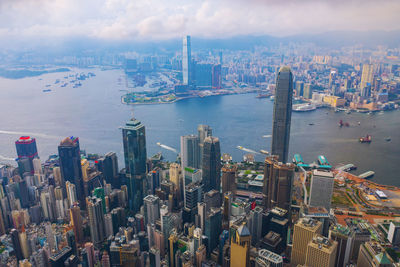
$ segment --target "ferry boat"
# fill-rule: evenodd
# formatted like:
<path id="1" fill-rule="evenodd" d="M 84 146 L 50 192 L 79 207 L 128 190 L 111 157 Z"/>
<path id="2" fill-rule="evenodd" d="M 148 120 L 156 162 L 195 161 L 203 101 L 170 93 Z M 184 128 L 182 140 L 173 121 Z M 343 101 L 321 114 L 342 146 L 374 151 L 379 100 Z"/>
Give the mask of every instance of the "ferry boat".
<path id="1" fill-rule="evenodd" d="M 370 143 L 372 141 L 372 137 L 371 136 L 367 134 L 365 137 L 361 137 L 359 138 L 359 142 L 364 143 Z"/>
<path id="2" fill-rule="evenodd" d="M 308 103 L 304 104 L 300 104 L 294 105 L 293 106 L 292 110 L 295 112 L 303 112 L 312 111 L 316 110 L 316 106 L 312 104 Z"/>

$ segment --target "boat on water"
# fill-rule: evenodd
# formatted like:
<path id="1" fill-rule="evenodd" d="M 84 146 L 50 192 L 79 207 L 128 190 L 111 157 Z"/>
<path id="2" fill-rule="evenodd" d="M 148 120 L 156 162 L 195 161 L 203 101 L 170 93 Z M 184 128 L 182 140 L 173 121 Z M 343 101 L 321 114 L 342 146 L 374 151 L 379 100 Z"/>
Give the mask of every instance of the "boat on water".
<path id="1" fill-rule="evenodd" d="M 260 150 L 260 153 L 267 155 L 269 154 L 269 152 L 265 150 Z"/>
<path id="2" fill-rule="evenodd" d="M 344 127 L 342 126 L 349 127 L 350 126 L 348 122 L 344 122 L 343 120 L 340 120 L 338 124 L 339 126 L 340 127 Z"/>
<path id="3" fill-rule="evenodd" d="M 385 140 L 386 141 L 388 142 L 391 141 L 391 137 L 386 137 Z"/>
<path id="4" fill-rule="evenodd" d="M 274 96 L 270 96 L 270 100 L 273 101 L 274 101 Z"/>
<path id="5" fill-rule="evenodd" d="M 256 97 L 257 98 L 267 98 L 271 95 L 267 94 L 263 94 L 259 93 Z"/>
<path id="6" fill-rule="evenodd" d="M 345 114 L 346 113 L 347 114 L 351 114 L 351 110 L 350 109 L 346 110 Z"/>
<path id="7" fill-rule="evenodd" d="M 367 134 L 365 137 L 361 137 L 359 138 L 359 142 L 364 143 L 370 143 L 372 141 L 372 137 L 371 136 Z"/>
<path id="8" fill-rule="evenodd" d="M 313 126 L 314 124 L 315 123 L 310 123 L 307 125 Z"/>
<path id="9" fill-rule="evenodd" d="M 43 89 L 45 90 L 41 90 L 44 92 L 51 92 L 51 89 Z"/>
<path id="10" fill-rule="evenodd" d="M 313 111 L 317 109 L 316 106 L 310 103 L 305 103 L 307 104 L 299 104 L 293 105 L 292 111 L 297 112 L 304 112 Z"/>

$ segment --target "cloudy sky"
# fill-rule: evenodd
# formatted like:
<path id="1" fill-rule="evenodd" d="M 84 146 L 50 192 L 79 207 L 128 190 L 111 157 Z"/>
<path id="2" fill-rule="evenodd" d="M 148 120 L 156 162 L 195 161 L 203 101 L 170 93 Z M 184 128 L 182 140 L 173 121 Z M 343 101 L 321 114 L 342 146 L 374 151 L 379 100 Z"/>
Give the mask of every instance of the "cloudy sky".
<path id="1" fill-rule="evenodd" d="M 188 34 L 199 37 L 216 38 L 250 34 L 255 35 L 269 34 L 279 36 L 307 33 L 318 33 L 337 30 L 396 30 L 400 28 L 400 0 L 394 0 L 212 0 L 197 1 L 187 0 L 0 0 L 0 40 L 14 39 L 45 38 L 73 38 L 82 36 L 107 40 L 161 40 L 175 38 Z"/>

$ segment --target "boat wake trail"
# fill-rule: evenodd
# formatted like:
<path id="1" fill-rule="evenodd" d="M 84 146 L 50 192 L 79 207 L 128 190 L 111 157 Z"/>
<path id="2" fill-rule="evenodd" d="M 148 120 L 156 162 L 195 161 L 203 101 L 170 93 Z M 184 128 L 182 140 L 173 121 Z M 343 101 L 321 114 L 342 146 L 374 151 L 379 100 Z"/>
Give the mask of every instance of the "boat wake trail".
<path id="1" fill-rule="evenodd" d="M 10 131 L 0 130 L 0 134 L 11 135 L 30 135 L 34 137 L 51 138 L 53 138 L 60 139 L 61 137 L 49 135 L 41 133 L 23 132 L 14 131 Z"/>
<path id="2" fill-rule="evenodd" d="M 16 159 L 12 158 L 11 158 L 0 155 L 0 160 L 10 161 L 14 161 Z"/>

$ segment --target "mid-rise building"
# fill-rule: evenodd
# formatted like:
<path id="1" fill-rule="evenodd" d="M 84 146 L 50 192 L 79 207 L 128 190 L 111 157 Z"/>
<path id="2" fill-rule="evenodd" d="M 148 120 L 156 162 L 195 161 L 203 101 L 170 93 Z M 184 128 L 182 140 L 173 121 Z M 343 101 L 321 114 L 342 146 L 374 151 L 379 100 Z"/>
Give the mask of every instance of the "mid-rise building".
<path id="1" fill-rule="evenodd" d="M 392 258 L 388 255 L 384 248 L 377 242 L 373 241 L 369 241 L 362 244 L 361 244 L 358 256 L 357 262 L 357 266 L 368 267 L 389 267 L 393 266 L 394 262 Z"/>
<path id="2" fill-rule="evenodd" d="M 334 182 L 334 177 L 332 172 L 328 171 L 313 170 L 311 181 L 310 192 L 309 205 L 312 207 L 322 207 L 326 208 L 329 212 L 331 205 Z"/>
<path id="3" fill-rule="evenodd" d="M 327 238 L 317 234 L 312 239 L 307 246 L 307 253 L 306 258 L 305 265 L 311 267 L 319 267 L 323 266 L 328 267 L 335 267 L 335 262 L 337 250 L 337 242 L 330 240 Z"/>

